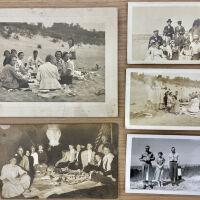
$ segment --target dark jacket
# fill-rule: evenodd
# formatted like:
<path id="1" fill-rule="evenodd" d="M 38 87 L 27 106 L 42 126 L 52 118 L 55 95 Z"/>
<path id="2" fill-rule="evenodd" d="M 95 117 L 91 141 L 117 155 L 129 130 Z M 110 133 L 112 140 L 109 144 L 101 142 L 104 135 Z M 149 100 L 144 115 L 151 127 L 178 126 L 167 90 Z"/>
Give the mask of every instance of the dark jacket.
<path id="1" fill-rule="evenodd" d="M 36 152 L 38 153 L 38 158 L 39 164 L 47 164 L 48 160 L 48 157 L 46 152 L 45 151 L 39 152 L 41 151 Z"/>
<path id="2" fill-rule="evenodd" d="M 185 28 L 182 26 L 181 26 L 180 30 L 178 25 L 175 29 L 175 34 L 179 35 L 178 36 L 186 34 L 185 33 Z"/>
<path id="3" fill-rule="evenodd" d="M 164 28 L 163 35 L 171 38 L 172 40 L 174 33 L 174 28 L 171 26 L 165 26 Z"/>
<path id="4" fill-rule="evenodd" d="M 163 40 L 161 36 L 158 35 L 157 37 L 153 36 L 150 37 L 148 47 L 149 49 L 151 45 L 152 40 L 153 41 L 158 42 L 159 46 L 160 46 L 163 44 Z"/>

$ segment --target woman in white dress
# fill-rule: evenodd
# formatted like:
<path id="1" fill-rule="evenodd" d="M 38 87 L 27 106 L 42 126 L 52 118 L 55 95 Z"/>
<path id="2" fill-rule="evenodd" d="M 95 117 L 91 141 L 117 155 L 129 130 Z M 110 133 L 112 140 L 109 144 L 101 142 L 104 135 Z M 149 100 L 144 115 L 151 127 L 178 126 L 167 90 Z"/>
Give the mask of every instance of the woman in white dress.
<path id="1" fill-rule="evenodd" d="M 198 113 L 199 112 L 199 108 L 200 102 L 198 98 L 198 96 L 193 96 L 195 97 L 191 99 L 191 102 L 189 106 L 188 111 L 191 113 Z"/>

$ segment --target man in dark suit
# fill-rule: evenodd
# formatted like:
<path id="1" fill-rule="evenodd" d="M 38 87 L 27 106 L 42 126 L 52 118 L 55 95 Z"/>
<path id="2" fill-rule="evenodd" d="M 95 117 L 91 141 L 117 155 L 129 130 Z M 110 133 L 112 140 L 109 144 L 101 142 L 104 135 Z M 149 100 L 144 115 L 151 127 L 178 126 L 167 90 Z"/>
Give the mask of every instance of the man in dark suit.
<path id="1" fill-rule="evenodd" d="M 150 48 L 152 43 L 154 42 L 158 42 L 158 44 L 160 47 L 163 43 L 163 40 L 161 36 L 159 36 L 159 31 L 158 30 L 154 30 L 153 33 L 154 34 L 150 37 L 149 41 L 148 48 Z"/>
<path id="2" fill-rule="evenodd" d="M 174 32 L 175 34 L 174 29 L 171 25 L 172 21 L 173 20 L 169 19 L 167 21 L 167 26 L 164 27 L 163 36 L 167 37 L 166 38 L 166 42 L 169 43 L 169 41 L 173 39 L 174 37 Z"/>
<path id="3" fill-rule="evenodd" d="M 82 151 L 81 145 L 78 144 L 76 147 L 75 161 L 69 164 L 68 168 L 72 170 L 75 170 L 82 169 L 83 165 L 82 167 L 81 155 Z"/>
<path id="4" fill-rule="evenodd" d="M 175 40 L 177 47 L 178 45 L 181 51 L 185 43 L 184 33 L 185 35 L 185 29 L 182 25 L 182 21 L 178 21 L 178 23 L 177 21 L 178 25 L 179 26 L 175 27 Z"/>

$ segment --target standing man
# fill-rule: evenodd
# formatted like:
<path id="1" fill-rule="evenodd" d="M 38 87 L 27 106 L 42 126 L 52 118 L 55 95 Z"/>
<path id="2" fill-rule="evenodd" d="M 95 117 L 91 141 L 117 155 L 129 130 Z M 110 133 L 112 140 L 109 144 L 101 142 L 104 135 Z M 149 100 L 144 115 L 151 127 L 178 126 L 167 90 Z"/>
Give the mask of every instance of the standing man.
<path id="1" fill-rule="evenodd" d="M 172 40 L 174 36 L 174 29 L 171 25 L 172 21 L 173 20 L 169 19 L 167 21 L 167 26 L 164 27 L 163 35 L 165 38 L 166 43 L 169 44 L 170 40 Z"/>
<path id="2" fill-rule="evenodd" d="M 177 46 L 179 46 L 181 52 L 181 50 L 182 50 L 185 43 L 185 37 L 184 39 L 185 29 L 182 25 L 182 21 L 178 21 L 178 23 L 177 21 L 178 25 L 179 26 L 175 27 L 175 41 Z"/>
<path id="3" fill-rule="evenodd" d="M 148 49 L 150 48 L 152 43 L 154 42 L 158 42 L 158 43 L 160 47 L 163 43 L 163 40 L 161 36 L 159 36 L 159 31 L 158 30 L 154 30 L 153 33 L 153 35 L 151 36 L 149 40 Z"/>
<path id="4" fill-rule="evenodd" d="M 169 155 L 169 173 L 172 185 L 173 187 L 175 184 L 178 185 L 177 181 L 178 177 L 178 169 L 179 159 L 179 155 L 180 154 L 176 153 L 176 150 L 174 146 L 173 148 L 172 146 L 171 151 Z"/>
<path id="5" fill-rule="evenodd" d="M 143 189 L 147 189 L 145 188 L 149 186 L 152 190 L 153 187 L 152 182 L 153 171 L 152 173 L 152 164 L 151 162 L 155 160 L 155 157 L 151 151 L 150 153 L 150 146 L 148 145 L 146 146 L 145 147 L 145 152 L 143 153 L 139 159 L 142 163 L 142 173 L 143 185 Z"/>

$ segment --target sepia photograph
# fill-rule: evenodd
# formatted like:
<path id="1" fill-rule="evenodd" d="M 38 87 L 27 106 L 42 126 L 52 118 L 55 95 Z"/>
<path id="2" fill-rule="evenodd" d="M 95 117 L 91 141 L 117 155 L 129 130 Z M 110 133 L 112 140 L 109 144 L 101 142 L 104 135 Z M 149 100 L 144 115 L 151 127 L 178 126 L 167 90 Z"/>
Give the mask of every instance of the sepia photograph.
<path id="1" fill-rule="evenodd" d="M 38 199 L 57 198 L 61 199 L 72 198 L 83 198 L 114 199 L 118 197 L 118 124 L 55 124 L 33 125 L 0 125 L 0 197 L 4 199 Z"/>
<path id="2" fill-rule="evenodd" d="M 126 168 L 126 193 L 139 193 L 162 194 L 191 195 L 200 195 L 200 160 L 199 156 L 200 146 L 200 136 L 155 135 L 146 135 L 128 134 L 127 137 Z"/>
<path id="3" fill-rule="evenodd" d="M 146 69 L 142 68 L 134 69 L 127 69 L 126 76 L 126 115 L 125 119 L 126 123 L 126 128 L 131 129 L 147 129 L 170 130 L 200 130 L 200 126 L 199 122 L 200 118 L 200 69 L 164 69 L 150 68 Z"/>
<path id="4" fill-rule="evenodd" d="M 0 51 L 0 102 L 6 110 L 4 114 L 4 109 L 0 111 L 0 117 L 47 117 L 54 113 L 56 117 L 112 117 L 117 116 L 117 21 L 117 8 L 32 8 L 18 9 L 0 9 L 0 40 L 1 44 Z M 26 113 L 21 113 L 20 109 L 25 106 Z M 32 112 L 35 107 L 39 108 L 34 113 Z M 50 106 L 52 111 L 47 113 Z M 45 109 L 46 112 L 39 111 Z M 67 112 L 63 112 L 66 108 Z M 115 49 L 111 51 L 108 50 Z"/>
<path id="5" fill-rule="evenodd" d="M 128 29 L 127 58 L 128 64 L 200 64 L 200 18 L 198 13 L 200 12 L 200 2 L 128 2 Z"/>

